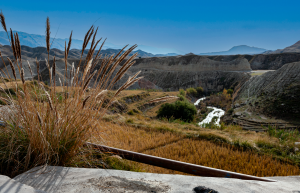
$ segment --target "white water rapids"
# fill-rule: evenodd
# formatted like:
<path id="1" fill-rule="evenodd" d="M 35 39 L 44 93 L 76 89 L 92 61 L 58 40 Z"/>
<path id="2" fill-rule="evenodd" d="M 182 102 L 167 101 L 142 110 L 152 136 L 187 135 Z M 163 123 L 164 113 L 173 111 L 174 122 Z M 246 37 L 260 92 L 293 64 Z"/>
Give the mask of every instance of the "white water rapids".
<path id="1" fill-rule="evenodd" d="M 222 117 L 225 113 L 225 111 L 221 109 L 215 107 L 211 107 L 209 106 L 206 108 L 210 108 L 214 110 L 208 114 L 206 118 L 202 121 L 198 123 L 201 127 L 204 124 L 210 123 L 215 116 L 218 117 L 218 118 L 215 123 L 215 125 L 220 126 L 220 121 L 221 115 Z M 198 99 L 194 104 L 194 105 L 198 105 L 200 102 L 201 101 L 205 99 L 207 97 L 205 97 Z"/>

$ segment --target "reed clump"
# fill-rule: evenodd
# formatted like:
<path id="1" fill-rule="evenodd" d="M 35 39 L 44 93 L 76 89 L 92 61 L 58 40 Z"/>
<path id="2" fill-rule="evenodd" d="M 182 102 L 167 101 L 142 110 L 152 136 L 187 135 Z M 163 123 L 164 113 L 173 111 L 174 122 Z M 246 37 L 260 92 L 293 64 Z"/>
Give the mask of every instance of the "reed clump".
<path id="1" fill-rule="evenodd" d="M 93 58 L 95 49 L 101 39 L 96 41 L 97 30 L 92 26 L 86 35 L 82 49 L 82 54 L 92 36 L 91 47 L 87 58 L 82 58 L 77 66 L 73 65 L 71 69 L 66 65 L 65 70 L 66 73 L 62 81 L 59 77 L 61 93 L 57 93 L 56 84 L 57 77 L 55 59 L 50 67 L 49 60 L 49 54 L 51 46 L 50 41 L 50 22 L 48 17 L 46 21 L 46 42 L 48 54 L 46 61 L 50 79 L 48 83 L 49 87 L 43 84 L 38 60 L 36 61 L 37 71 L 37 80 L 33 81 L 34 79 L 30 64 L 28 63 L 33 82 L 30 84 L 25 80 L 25 76 L 18 34 L 6 29 L 5 17 L 1 11 L 0 18 L 2 26 L 7 33 L 14 55 L 14 60 L 8 59 L 7 67 L 12 69 L 12 74 L 2 71 L 0 79 L 2 84 L 0 89 L 9 103 L 6 107 L 10 109 L 10 113 L 8 117 L 5 121 L 6 126 L 0 128 L 0 173 L 7 175 L 12 177 L 39 165 L 66 165 L 73 159 L 82 152 L 83 144 L 91 138 L 91 133 L 101 135 L 102 124 L 97 120 L 104 115 L 106 110 L 120 93 L 143 77 L 138 77 L 139 72 L 130 78 L 116 91 L 103 108 L 102 104 L 106 98 L 107 91 L 116 83 L 120 80 L 129 68 L 133 65 L 136 54 L 128 58 L 131 51 L 135 49 L 136 44 L 124 52 L 126 46 L 115 56 L 105 56 L 99 64 L 101 55 L 99 55 L 101 48 L 95 58 Z M 67 64 L 68 54 L 72 40 L 70 35 L 69 41 L 65 49 L 65 62 Z M 15 93 L 11 93 L 5 79 L 13 80 L 14 88 Z M 126 57 L 128 59 L 121 68 L 115 73 L 117 67 Z M 21 83 L 17 80 L 16 71 L 18 71 L 21 77 Z M 99 71 L 95 70 L 95 66 L 100 66 Z M 87 87 L 91 87 L 90 91 L 86 93 Z"/>

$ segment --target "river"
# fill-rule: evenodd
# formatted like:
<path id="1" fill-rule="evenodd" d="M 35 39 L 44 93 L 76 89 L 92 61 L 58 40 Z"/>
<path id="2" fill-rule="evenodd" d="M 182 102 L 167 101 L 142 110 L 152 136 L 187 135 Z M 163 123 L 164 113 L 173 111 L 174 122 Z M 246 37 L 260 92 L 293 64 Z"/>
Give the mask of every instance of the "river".
<path id="1" fill-rule="evenodd" d="M 210 123 L 215 116 L 218 117 L 218 118 L 215 123 L 215 125 L 220 126 L 220 121 L 221 115 L 222 117 L 225 113 L 225 111 L 221 109 L 214 107 L 207 106 L 209 107 L 206 107 L 214 110 L 208 114 L 206 118 L 202 121 L 198 123 L 201 127 L 204 124 Z M 201 101 L 205 99 L 207 97 L 205 97 L 198 99 L 194 104 L 194 105 L 198 105 L 200 102 Z"/>

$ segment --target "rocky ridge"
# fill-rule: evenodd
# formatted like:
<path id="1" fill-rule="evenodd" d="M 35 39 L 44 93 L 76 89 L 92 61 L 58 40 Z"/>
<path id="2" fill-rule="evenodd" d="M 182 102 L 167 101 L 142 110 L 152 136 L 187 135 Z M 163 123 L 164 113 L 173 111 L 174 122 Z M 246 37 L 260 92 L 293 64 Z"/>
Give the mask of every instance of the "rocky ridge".
<path id="1" fill-rule="evenodd" d="M 299 120 L 300 114 L 300 105 L 299 101 L 300 95 L 300 62 L 296 62 L 292 63 L 286 64 L 276 71 L 266 73 L 260 76 L 251 77 L 240 89 L 236 91 L 236 97 L 234 98 L 235 104 L 245 104 L 250 112 L 255 112 L 264 114 L 268 116 L 274 116 L 291 120 Z"/>
<path id="2" fill-rule="evenodd" d="M 237 55 L 217 56 L 208 56 L 209 59 L 217 61 L 221 61 L 228 62 L 238 58 L 244 58 L 248 60 L 250 64 L 251 69 L 254 70 L 276 70 L 280 68 L 285 64 L 300 61 L 300 53 L 279 53 L 277 54 L 267 54 L 247 55 Z"/>

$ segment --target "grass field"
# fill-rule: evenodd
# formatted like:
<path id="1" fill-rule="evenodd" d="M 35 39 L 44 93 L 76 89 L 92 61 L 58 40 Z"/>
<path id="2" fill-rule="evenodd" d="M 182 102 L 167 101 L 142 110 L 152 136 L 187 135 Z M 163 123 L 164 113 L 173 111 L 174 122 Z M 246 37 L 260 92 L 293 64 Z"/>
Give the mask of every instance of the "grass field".
<path id="1" fill-rule="evenodd" d="M 168 131 L 164 131 L 148 128 L 141 128 L 125 125 L 120 125 L 108 122 L 105 122 L 105 126 L 102 130 L 103 134 L 101 140 L 97 141 L 97 139 L 93 139 L 94 143 L 99 143 L 103 144 L 103 138 L 106 145 L 114 147 L 138 152 L 151 155 L 167 158 L 190 163 L 221 169 L 257 176 L 274 176 L 299 175 L 300 173 L 299 167 L 294 165 L 275 160 L 271 156 L 259 155 L 255 152 L 238 150 L 232 146 L 224 145 L 218 145 L 212 142 L 195 138 L 189 138 L 181 134 Z M 178 174 L 182 174 L 184 173 L 138 163 L 134 163 L 135 167 L 142 168 L 142 171 L 156 173 Z M 127 162 L 132 164 L 134 162 Z"/>
<path id="2" fill-rule="evenodd" d="M 257 149 L 267 146 L 272 147 L 279 143 L 280 139 L 274 134 L 271 136 L 266 133 L 259 133 L 248 131 L 244 131 L 238 126 L 225 126 L 221 129 L 202 128 L 196 124 L 198 122 L 187 123 L 177 120 L 170 121 L 165 119 L 161 120 L 156 118 L 156 112 L 162 104 L 175 102 L 178 99 L 174 99 L 167 101 L 154 104 L 145 109 L 140 110 L 142 106 L 149 101 L 158 98 L 166 96 L 177 96 L 179 92 L 148 92 L 144 90 L 125 90 L 117 99 L 122 105 L 126 105 L 126 111 L 120 114 L 116 113 L 109 113 L 102 118 L 98 120 L 101 127 L 92 133 L 90 141 L 94 143 L 142 153 L 171 159 L 236 172 L 258 176 L 275 176 L 300 175 L 299 165 L 292 161 L 279 156 L 280 159 L 269 152 L 257 151 Z M 106 161 L 112 168 L 156 173 L 177 174 L 184 174 L 184 173 L 131 161 L 115 159 L 106 159 Z M 62 87 L 56 87 L 56 92 L 62 92 Z M 88 164 L 83 167 L 90 167 Z"/>
<path id="3" fill-rule="evenodd" d="M 103 144 L 104 139 L 105 145 L 123 149 L 171 159 L 216 168 L 257 176 L 273 176 L 300 175 L 299 167 L 294 163 L 287 159 L 278 159 L 270 154 L 259 153 L 256 148 L 256 151 L 250 149 L 258 147 L 257 143 L 274 144 L 279 143 L 279 139 L 264 133 L 259 133 L 248 131 L 244 131 L 238 126 L 226 126 L 223 130 L 218 129 L 202 128 L 193 123 L 186 123 L 176 120 L 177 121 L 160 120 L 155 117 L 155 112 L 160 107 L 161 103 L 148 110 L 128 115 L 127 113 L 110 115 L 106 116 L 105 120 L 101 129 L 102 135 L 102 139 L 93 138 L 91 142 Z M 133 164 L 135 168 L 139 168 L 139 171 L 158 173 L 177 174 L 182 174 L 184 173 L 130 161 L 126 161 L 127 164 Z M 167 95 L 172 96 L 176 96 L 178 92 L 149 92 L 149 96 L 128 104 L 128 111 L 136 108 L 149 100 Z M 126 90 L 119 99 L 120 101 L 129 96 L 140 95 L 146 91 L 132 90 L 134 91 Z"/>

